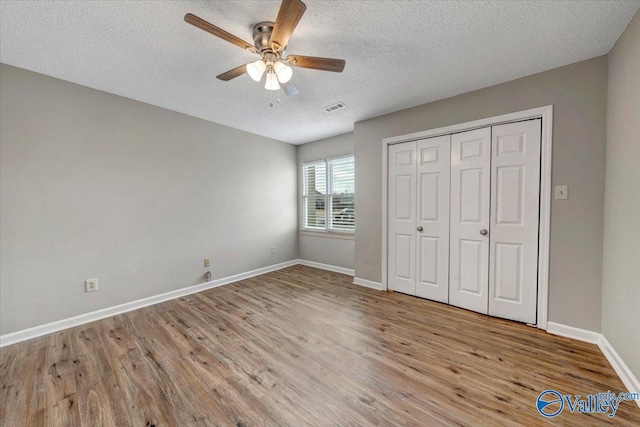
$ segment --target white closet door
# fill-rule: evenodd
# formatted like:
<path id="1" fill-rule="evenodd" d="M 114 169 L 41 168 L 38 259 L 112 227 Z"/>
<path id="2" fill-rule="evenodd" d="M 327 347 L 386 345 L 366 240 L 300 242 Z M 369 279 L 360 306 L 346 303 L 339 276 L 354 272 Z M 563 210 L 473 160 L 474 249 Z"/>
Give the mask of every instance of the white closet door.
<path id="1" fill-rule="evenodd" d="M 488 309 L 489 250 L 490 194 L 491 128 L 485 128 L 452 135 L 451 143 L 451 195 L 450 244 L 450 273 L 449 304 L 486 314 Z"/>
<path id="2" fill-rule="evenodd" d="M 538 247 L 541 119 L 495 126 L 492 129 L 492 152 L 491 205 L 492 219 L 490 241 L 490 270 L 489 315 L 496 316 L 533 324 L 536 324 Z"/>
<path id="3" fill-rule="evenodd" d="M 416 229 L 416 142 L 412 142 L 389 146 L 389 154 L 388 219 L 388 288 L 395 291 L 415 295 L 416 291 L 415 271 Z"/>
<path id="4" fill-rule="evenodd" d="M 416 268 L 416 296 L 426 298 L 444 303 L 448 303 L 449 271 L 449 211 L 450 145 L 451 135 L 447 135 L 423 140 L 417 142 L 417 223 L 416 253 L 417 257 Z"/>

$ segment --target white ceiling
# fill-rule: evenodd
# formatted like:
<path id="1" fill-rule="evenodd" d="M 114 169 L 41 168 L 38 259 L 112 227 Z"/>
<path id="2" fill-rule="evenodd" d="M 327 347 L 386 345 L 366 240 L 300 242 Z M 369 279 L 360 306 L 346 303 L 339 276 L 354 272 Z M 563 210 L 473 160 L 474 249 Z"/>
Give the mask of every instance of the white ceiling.
<path id="1" fill-rule="evenodd" d="M 215 79 L 216 75 L 254 59 L 254 55 L 185 23 L 182 18 L 188 11 L 250 42 L 252 25 L 256 22 L 275 19 L 281 1 L 4 1 L 0 2 L 0 62 L 30 70 L 286 142 L 298 144 L 352 131 L 354 122 L 488 86 L 608 53 L 640 6 L 640 1 L 503 1 L 305 1 L 308 8 L 289 43 L 288 53 L 346 59 L 346 68 L 342 74 L 294 68 L 294 80 L 301 93 L 295 97 L 282 96 L 282 102 L 271 109 L 269 105 L 271 93 L 245 75 L 226 83 Z M 348 107 L 328 115 L 320 109 L 341 100 Z"/>

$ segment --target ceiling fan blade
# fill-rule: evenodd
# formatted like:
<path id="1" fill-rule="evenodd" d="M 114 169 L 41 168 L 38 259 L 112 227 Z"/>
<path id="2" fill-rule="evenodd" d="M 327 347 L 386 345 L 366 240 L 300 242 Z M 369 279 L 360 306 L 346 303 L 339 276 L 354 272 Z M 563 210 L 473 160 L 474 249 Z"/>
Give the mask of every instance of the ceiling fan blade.
<path id="1" fill-rule="evenodd" d="M 214 35 L 238 46 L 243 49 L 248 50 L 254 52 L 256 51 L 255 47 L 251 44 L 237 37 L 190 13 L 187 13 L 184 18 L 186 22 L 199 28 Z"/>
<path id="2" fill-rule="evenodd" d="M 345 61 L 340 59 L 325 58 L 294 55 L 288 55 L 286 59 L 288 63 L 297 67 L 307 68 L 328 71 L 337 72 L 339 73 L 343 71 L 345 66 Z"/>
<path id="3" fill-rule="evenodd" d="M 233 79 L 245 73 L 246 73 L 246 64 L 240 66 L 221 74 L 217 76 L 217 78 L 224 81 L 228 81 Z"/>
<path id="4" fill-rule="evenodd" d="M 283 90 L 287 96 L 294 96 L 298 94 L 299 92 L 297 88 L 294 83 L 290 80 L 288 82 L 283 84 L 281 83 L 280 85 Z"/>
<path id="5" fill-rule="evenodd" d="M 271 48 L 276 51 L 282 51 L 287 44 L 293 32 L 304 13 L 306 9 L 306 5 L 301 0 L 283 0 L 269 41 Z"/>

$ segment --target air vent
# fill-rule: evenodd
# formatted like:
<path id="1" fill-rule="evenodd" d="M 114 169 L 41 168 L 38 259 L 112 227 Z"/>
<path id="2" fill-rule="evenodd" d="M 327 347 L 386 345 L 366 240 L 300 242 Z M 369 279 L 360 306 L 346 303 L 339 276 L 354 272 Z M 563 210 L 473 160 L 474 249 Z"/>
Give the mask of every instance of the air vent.
<path id="1" fill-rule="evenodd" d="M 337 103 L 323 108 L 323 110 L 327 113 L 331 113 L 339 109 L 341 109 L 345 107 L 345 104 L 341 102 L 339 102 Z"/>

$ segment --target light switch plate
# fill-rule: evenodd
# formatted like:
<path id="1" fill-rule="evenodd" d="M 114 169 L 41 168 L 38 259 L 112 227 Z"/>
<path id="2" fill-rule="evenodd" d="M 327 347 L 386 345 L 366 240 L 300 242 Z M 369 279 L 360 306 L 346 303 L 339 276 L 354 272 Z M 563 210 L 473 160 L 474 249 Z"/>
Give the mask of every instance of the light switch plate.
<path id="1" fill-rule="evenodd" d="M 564 185 L 559 185 L 561 186 L 555 186 L 555 199 L 558 200 L 564 200 L 568 199 L 568 186 Z"/>

